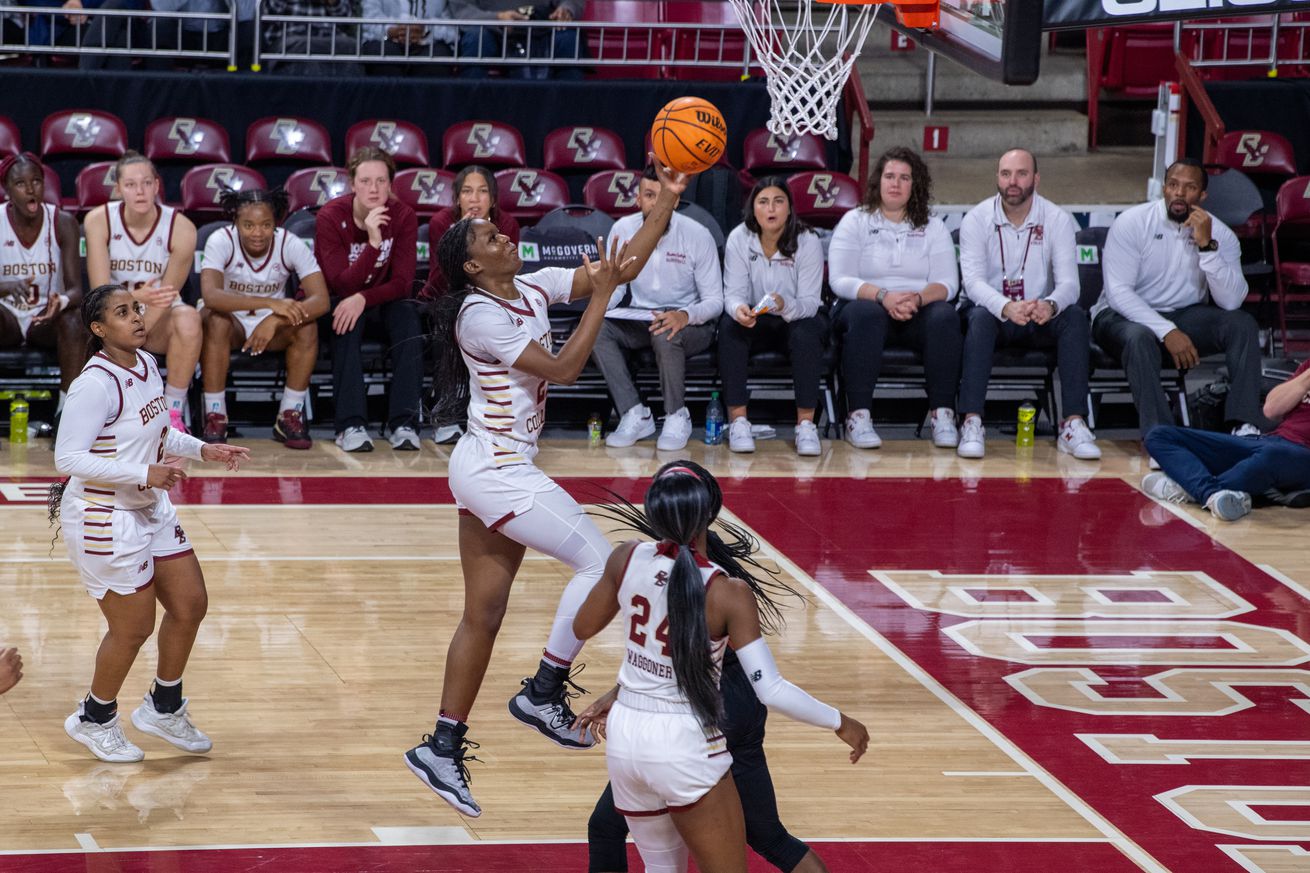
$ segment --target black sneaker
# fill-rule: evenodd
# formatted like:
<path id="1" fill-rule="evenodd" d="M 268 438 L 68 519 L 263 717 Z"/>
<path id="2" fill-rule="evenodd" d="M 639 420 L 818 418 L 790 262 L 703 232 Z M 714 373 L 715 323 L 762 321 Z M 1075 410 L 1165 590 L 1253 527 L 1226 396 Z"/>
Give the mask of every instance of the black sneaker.
<path id="1" fill-rule="evenodd" d="M 587 692 L 571 680 L 581 669 L 581 665 L 577 671 L 564 679 L 557 693 L 546 701 L 539 703 L 533 701 L 529 693 L 532 681 L 531 677 L 522 680 L 522 690 L 509 701 L 508 710 L 513 717 L 562 747 L 574 750 L 589 749 L 597 743 L 590 729 L 579 730 L 574 727 L 577 718 L 570 707 L 569 700 Z"/>
<path id="2" fill-rule="evenodd" d="M 407 767 L 434 792 L 462 814 L 475 818 L 481 816 L 481 809 L 472 797 L 469 787 L 472 781 L 465 762 L 481 760 L 466 754 L 468 750 L 479 748 L 478 744 L 465 739 L 467 725 L 461 724 L 448 734 L 440 731 L 435 735 L 425 734 L 422 743 L 405 753 L 404 759 Z"/>

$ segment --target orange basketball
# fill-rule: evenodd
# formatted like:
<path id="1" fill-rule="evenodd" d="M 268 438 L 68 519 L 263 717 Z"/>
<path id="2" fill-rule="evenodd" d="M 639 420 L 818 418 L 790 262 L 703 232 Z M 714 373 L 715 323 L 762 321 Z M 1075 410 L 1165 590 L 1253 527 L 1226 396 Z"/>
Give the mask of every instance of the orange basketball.
<path id="1" fill-rule="evenodd" d="M 676 171 L 689 174 L 702 172 L 717 163 L 723 155 L 727 142 L 727 129 L 722 114 L 713 104 L 699 97 L 682 97 L 669 102 L 657 114 L 651 130 L 651 143 L 656 158 L 666 166 Z"/>

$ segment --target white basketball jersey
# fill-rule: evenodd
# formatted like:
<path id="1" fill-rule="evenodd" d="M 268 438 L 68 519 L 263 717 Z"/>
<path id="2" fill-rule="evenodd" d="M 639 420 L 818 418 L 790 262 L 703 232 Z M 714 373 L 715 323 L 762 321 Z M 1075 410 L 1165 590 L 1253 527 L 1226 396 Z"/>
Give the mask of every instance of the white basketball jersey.
<path id="1" fill-rule="evenodd" d="M 671 704 L 687 702 L 678 687 L 668 646 L 669 630 L 666 587 L 673 569 L 675 551 L 664 543 L 641 543 L 634 547 L 624 571 L 619 593 L 620 611 L 626 634 L 626 652 L 618 674 L 618 682 L 624 689 Z M 696 555 L 703 581 L 708 589 L 716 576 L 724 574 L 721 568 Z M 725 637 L 711 642 L 711 654 L 716 667 L 721 667 L 727 641 Z"/>
<path id="2" fill-rule="evenodd" d="M 151 465 L 162 462 L 170 423 L 168 404 L 163 395 L 164 385 L 155 360 L 149 353 L 139 350 L 136 366 L 127 370 L 100 351 L 92 356 L 70 390 L 70 402 L 65 409 L 64 416 L 77 415 L 77 405 L 71 401 L 83 380 L 98 381 L 109 396 L 119 398 L 111 416 L 103 423 L 90 451 L 95 456 L 125 463 Z M 95 506 L 119 509 L 139 509 L 152 506 L 158 499 L 157 492 L 144 486 L 119 484 L 87 480 L 74 476 L 69 481 L 66 492 Z"/>
<path id="3" fill-rule="evenodd" d="M 4 216 L 0 221 L 0 281 L 14 281 L 30 277 L 33 281 L 30 296 L 21 302 L 6 297 L 1 302 L 25 321 L 44 310 L 52 293 L 62 293 L 64 287 L 61 250 L 57 238 L 57 209 L 52 205 L 42 203 L 42 224 L 36 240 L 29 246 L 24 245 L 14 228 L 12 216 L 12 205 L 3 206 Z"/>
<path id="4" fill-rule="evenodd" d="M 494 443 L 497 466 L 524 463 L 533 452 L 543 426 L 548 382 L 535 376 L 516 370 L 512 366 L 529 343 L 535 342 L 549 352 L 552 347 L 548 306 L 569 301 L 574 271 L 562 268 L 548 268 L 514 280 L 520 299 L 505 300 L 481 291 L 470 292 L 463 302 L 456 323 L 456 338 L 470 375 L 469 431 Z"/>
<path id="5" fill-rule="evenodd" d="M 173 207 L 159 205 L 156 221 L 139 241 L 125 225 L 124 204 L 121 202 L 106 204 L 109 234 L 108 252 L 110 261 L 111 282 L 123 284 L 133 291 L 138 285 L 163 278 L 169 259 L 176 211 Z"/>
<path id="6" fill-rule="evenodd" d="M 301 280 L 321 270 L 304 241 L 281 228 L 276 228 L 270 250 L 260 259 L 252 260 L 241 247 L 235 226 L 228 226 L 212 234 L 205 246 L 202 269 L 219 269 L 223 275 L 223 290 L 228 293 L 266 298 L 277 298 L 285 296 L 288 279 L 295 273 Z M 252 310 L 264 307 L 252 304 Z"/>

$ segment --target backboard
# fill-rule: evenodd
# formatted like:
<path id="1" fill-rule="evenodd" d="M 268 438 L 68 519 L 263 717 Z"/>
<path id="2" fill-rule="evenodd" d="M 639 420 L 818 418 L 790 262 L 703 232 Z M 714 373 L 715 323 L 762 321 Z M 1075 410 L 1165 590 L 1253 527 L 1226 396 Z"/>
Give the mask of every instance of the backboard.
<path id="1" fill-rule="evenodd" d="M 944 55 L 982 75 L 1012 85 L 1028 85 L 1036 80 L 1040 70 L 1044 0 L 940 0 L 940 26 L 933 31 L 904 27 L 890 13 L 885 19 L 895 28 L 926 48 Z"/>

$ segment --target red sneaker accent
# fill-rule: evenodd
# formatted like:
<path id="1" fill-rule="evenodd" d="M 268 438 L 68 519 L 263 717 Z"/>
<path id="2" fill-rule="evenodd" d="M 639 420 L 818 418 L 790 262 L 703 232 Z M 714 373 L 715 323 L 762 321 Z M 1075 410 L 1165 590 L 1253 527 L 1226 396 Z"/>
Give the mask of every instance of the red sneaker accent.
<path id="1" fill-rule="evenodd" d="M 312 440 L 300 411 L 296 409 L 289 409 L 281 412 L 275 422 L 273 430 L 273 438 L 277 441 L 284 443 L 289 449 L 305 450 L 311 448 Z"/>

